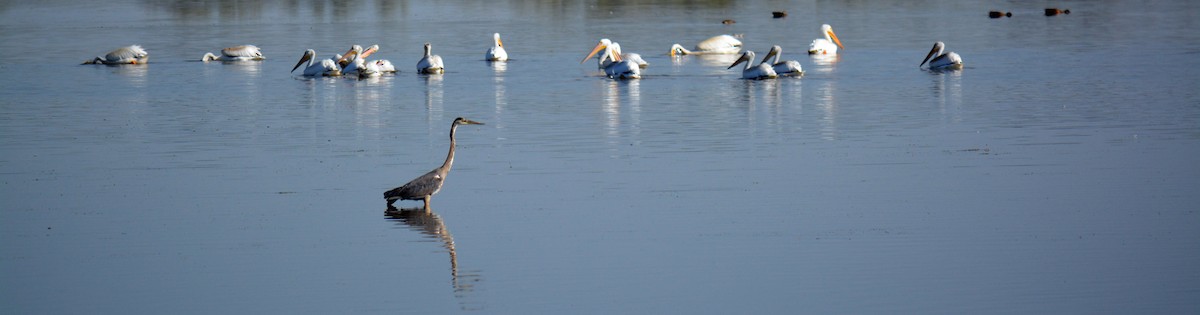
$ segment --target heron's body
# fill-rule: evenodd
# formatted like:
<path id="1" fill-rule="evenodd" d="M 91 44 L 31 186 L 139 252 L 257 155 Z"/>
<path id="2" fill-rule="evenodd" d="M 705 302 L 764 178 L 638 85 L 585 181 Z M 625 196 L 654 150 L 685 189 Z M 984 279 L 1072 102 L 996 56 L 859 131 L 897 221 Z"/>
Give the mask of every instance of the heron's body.
<path id="1" fill-rule="evenodd" d="M 417 72 L 423 74 L 437 74 L 444 73 L 444 65 L 441 57 L 437 55 L 433 55 L 431 52 L 431 43 L 424 43 L 424 56 L 417 64 Z"/>
<path id="2" fill-rule="evenodd" d="M 611 41 L 606 38 L 601 40 L 587 56 L 580 61 L 582 63 L 603 50 L 603 54 L 600 55 L 599 64 L 609 78 L 618 79 L 639 79 L 641 66 L 634 62 L 622 58 L 619 44 Z"/>
<path id="3" fill-rule="evenodd" d="M 735 54 L 739 53 L 742 47 L 742 42 L 733 36 L 727 35 L 719 35 L 707 39 L 697 44 L 694 51 L 686 49 L 681 44 L 673 44 L 669 52 L 670 56 L 694 54 Z"/>
<path id="4" fill-rule="evenodd" d="M 960 56 L 954 52 L 944 52 L 944 43 L 939 41 L 935 43 L 933 47 L 921 64 L 922 66 L 928 61 L 930 70 L 955 69 L 961 69 L 963 65 L 963 62 Z"/>
<path id="5" fill-rule="evenodd" d="M 204 55 L 201 60 L 206 61 L 253 61 L 264 60 L 265 58 L 258 47 L 253 45 L 242 45 L 225 48 L 221 50 L 222 55 L 218 56 L 210 52 Z"/>
<path id="6" fill-rule="evenodd" d="M 823 24 L 821 27 L 821 31 L 823 38 L 814 39 L 811 43 L 808 53 L 811 55 L 836 55 L 838 50 L 842 46 L 839 39 L 833 31 L 831 26 L 827 24 Z"/>
<path id="7" fill-rule="evenodd" d="M 746 64 L 742 71 L 742 78 L 755 80 L 776 78 L 778 75 L 770 65 L 766 63 L 754 64 L 755 56 L 753 51 L 748 50 L 743 52 L 741 56 L 731 65 L 726 69 L 730 69 L 745 61 Z"/>
<path id="8" fill-rule="evenodd" d="M 485 54 L 485 60 L 492 61 L 508 61 L 508 55 L 504 47 L 500 37 L 499 33 L 494 33 L 493 37 L 494 41 L 494 46 L 488 49 Z"/>
<path id="9" fill-rule="evenodd" d="M 474 124 L 482 125 L 483 123 L 472 121 L 458 116 L 453 122 L 450 132 L 450 146 L 449 151 L 443 165 L 410 181 L 402 186 L 395 188 L 384 193 L 384 195 L 390 209 L 393 203 L 399 200 L 423 200 L 425 209 L 429 210 L 429 204 L 431 196 L 438 193 L 442 187 L 446 177 L 453 164 L 455 155 L 455 133 L 458 126 Z"/>
<path id="10" fill-rule="evenodd" d="M 320 63 L 316 63 L 316 52 L 312 49 L 307 49 L 298 63 L 292 69 L 293 73 L 298 68 L 304 65 L 305 67 L 302 73 L 305 76 L 341 76 L 341 71 L 337 63 L 332 59 L 323 59 Z"/>
<path id="11" fill-rule="evenodd" d="M 108 65 L 129 64 L 144 64 L 148 62 L 148 53 L 139 45 L 130 45 L 132 46 L 122 47 L 107 53 L 104 57 L 98 56 L 93 59 L 83 62 L 83 64 L 104 64 Z"/>
<path id="12" fill-rule="evenodd" d="M 792 60 L 780 61 L 781 57 L 782 49 L 779 45 L 774 45 L 761 62 L 767 63 L 769 59 L 771 60 L 768 64 L 772 66 L 773 70 L 780 76 L 790 76 L 803 75 L 804 72 L 801 65 L 798 61 Z"/>

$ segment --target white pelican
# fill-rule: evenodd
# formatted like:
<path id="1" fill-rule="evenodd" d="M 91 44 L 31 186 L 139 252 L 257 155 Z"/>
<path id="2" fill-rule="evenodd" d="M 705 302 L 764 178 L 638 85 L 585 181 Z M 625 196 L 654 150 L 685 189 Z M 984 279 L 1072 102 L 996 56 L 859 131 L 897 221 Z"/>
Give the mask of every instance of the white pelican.
<path id="1" fill-rule="evenodd" d="M 730 35 L 718 35 L 705 40 L 697 44 L 694 51 L 688 50 L 679 44 L 672 44 L 669 54 L 673 57 L 677 55 L 698 54 L 736 54 L 741 50 L 742 42 Z"/>
<path id="2" fill-rule="evenodd" d="M 493 36 L 494 42 L 494 46 L 488 49 L 485 54 L 485 60 L 490 61 L 508 61 L 508 55 L 504 47 L 500 37 L 500 33 L 494 33 Z"/>
<path id="3" fill-rule="evenodd" d="M 132 45 L 125 47 L 119 48 L 108 53 L 103 57 L 98 56 L 91 60 L 87 60 L 82 64 L 104 64 L 108 65 L 127 64 L 144 64 L 148 62 L 148 53 L 139 45 Z"/>
<path id="4" fill-rule="evenodd" d="M 779 76 L 803 75 L 804 72 L 801 65 L 798 61 L 792 60 L 780 61 L 782 50 L 781 46 L 775 44 L 761 62 L 772 66 L 773 69 Z M 767 62 L 774 57 L 772 61 Z"/>
<path id="5" fill-rule="evenodd" d="M 940 41 L 936 42 L 919 67 L 928 62 L 930 70 L 947 69 L 961 69 L 963 66 L 963 62 L 960 56 L 954 52 L 943 52 L 944 48 L 944 43 Z"/>
<path id="6" fill-rule="evenodd" d="M 359 45 L 352 45 L 345 54 L 335 54 L 331 59 L 335 61 L 339 68 L 345 70 L 345 68 L 349 66 L 354 56 L 351 54 L 356 51 L 360 53 L 364 51 L 363 47 Z"/>
<path id="7" fill-rule="evenodd" d="M 417 72 L 423 74 L 437 74 L 444 73 L 444 65 L 440 56 L 431 54 L 431 44 L 427 42 L 424 45 L 424 56 L 417 64 Z"/>
<path id="8" fill-rule="evenodd" d="M 201 60 L 206 62 L 209 61 L 251 61 L 264 60 L 265 58 L 258 47 L 253 45 L 242 45 L 225 48 L 221 50 L 222 55 L 218 56 L 210 52 L 206 53 Z"/>
<path id="9" fill-rule="evenodd" d="M 842 46 L 839 39 L 833 31 L 831 26 L 827 24 L 823 24 L 821 27 L 821 31 L 824 38 L 813 39 L 808 52 L 811 55 L 836 55 L 838 48 Z"/>
<path id="10" fill-rule="evenodd" d="M 319 65 L 315 63 L 316 52 L 312 49 L 307 49 L 304 53 L 299 61 L 293 68 L 291 72 L 293 72 L 302 65 L 307 64 L 303 72 L 303 76 L 340 76 L 341 72 L 336 62 L 332 59 L 323 59 Z"/>
<path id="11" fill-rule="evenodd" d="M 765 63 L 754 64 L 755 55 L 753 51 L 748 50 L 743 52 L 741 56 L 731 65 L 726 69 L 730 69 L 745 61 L 746 65 L 742 71 L 742 77 L 745 79 L 752 79 L 756 80 L 776 78 L 778 76 L 771 66 Z"/>
<path id="12" fill-rule="evenodd" d="M 622 60 L 627 60 L 638 65 L 639 68 L 644 69 L 648 67 L 648 63 L 637 53 L 625 53 L 621 52 L 620 54 Z M 610 57 L 608 58 L 603 54 L 597 55 L 598 64 L 598 68 L 604 69 L 618 60 Z M 615 50 L 619 52 L 620 50 L 620 45 L 607 39 L 601 39 L 602 43 L 608 42 L 604 46 L 616 46 Z"/>
<path id="13" fill-rule="evenodd" d="M 581 64 L 589 59 L 594 55 L 603 50 L 605 51 L 600 57 L 599 61 L 607 76 L 614 79 L 636 79 L 640 78 L 640 66 L 633 62 L 628 60 L 623 60 L 620 54 L 620 45 L 612 42 L 606 38 L 601 40 L 590 53 L 581 60 Z"/>

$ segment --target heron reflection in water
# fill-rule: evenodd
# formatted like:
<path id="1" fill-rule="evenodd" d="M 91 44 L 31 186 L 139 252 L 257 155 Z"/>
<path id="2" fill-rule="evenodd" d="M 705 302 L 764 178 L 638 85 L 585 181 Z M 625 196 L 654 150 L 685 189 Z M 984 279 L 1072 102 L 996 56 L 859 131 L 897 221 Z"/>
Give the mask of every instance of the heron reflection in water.
<path id="1" fill-rule="evenodd" d="M 443 165 L 423 175 L 412 180 L 404 185 L 385 192 L 384 196 L 387 201 L 389 211 L 395 209 L 393 203 L 398 200 L 424 200 L 424 209 L 428 211 L 431 196 L 438 193 L 442 187 L 446 177 L 453 164 L 455 153 L 455 132 L 459 125 L 483 125 L 483 123 L 470 120 L 462 117 L 457 117 L 452 123 L 450 134 L 450 146 L 449 151 Z"/>
<path id="2" fill-rule="evenodd" d="M 450 260 L 451 283 L 457 295 L 474 290 L 474 282 L 478 282 L 479 274 L 459 275 L 457 256 L 455 244 L 453 236 L 446 227 L 442 218 L 436 212 L 413 208 L 415 209 L 404 209 L 388 210 L 385 214 L 388 218 L 397 220 L 407 226 L 429 237 L 438 239 L 442 242 L 442 246 L 448 251 Z"/>

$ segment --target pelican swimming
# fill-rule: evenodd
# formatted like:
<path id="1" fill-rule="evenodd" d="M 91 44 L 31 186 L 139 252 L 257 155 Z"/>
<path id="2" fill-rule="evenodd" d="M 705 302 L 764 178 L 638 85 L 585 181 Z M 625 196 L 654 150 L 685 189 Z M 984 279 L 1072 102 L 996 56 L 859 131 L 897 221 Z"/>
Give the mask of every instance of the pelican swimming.
<path id="1" fill-rule="evenodd" d="M 423 175 L 418 177 L 399 187 L 390 190 L 384 193 L 389 209 L 393 208 L 392 204 L 399 200 L 424 200 L 424 209 L 429 210 L 429 203 L 432 195 L 437 194 L 443 186 L 445 179 L 453 164 L 455 153 L 455 134 L 456 130 L 459 125 L 483 125 L 483 123 L 470 120 L 462 117 L 457 117 L 452 123 L 450 134 L 450 144 L 449 151 L 443 165 Z"/>
<path id="2" fill-rule="evenodd" d="M 644 69 L 648 67 L 648 63 L 642 58 L 640 54 L 634 53 L 628 53 L 620 52 L 620 45 L 607 39 L 601 39 L 601 43 L 606 43 L 605 46 L 615 46 L 614 50 L 618 52 L 622 60 L 627 60 L 638 65 L 639 68 Z M 597 54 L 598 68 L 603 70 L 613 63 L 617 62 L 617 60 L 609 57 L 605 54 Z"/>
<path id="3" fill-rule="evenodd" d="M 144 64 L 148 62 L 148 53 L 139 45 L 132 45 L 125 47 L 119 48 L 108 53 L 102 57 L 98 56 L 93 59 L 83 62 L 83 64 L 104 64 L 108 65 L 129 64 Z"/>
<path id="4" fill-rule="evenodd" d="M 803 75 L 804 72 L 801 65 L 798 61 L 792 60 L 780 61 L 782 50 L 781 46 L 775 44 L 761 62 L 772 66 L 773 70 L 779 75 L 782 76 Z M 773 57 L 773 61 L 767 61 Z"/>
<path id="5" fill-rule="evenodd" d="M 323 59 L 319 64 L 315 62 L 316 52 L 312 49 L 307 49 L 302 56 L 298 63 L 293 68 L 290 72 L 293 72 L 302 65 L 306 65 L 303 71 L 304 76 L 341 76 L 341 71 L 336 62 L 332 59 Z"/>
<path id="6" fill-rule="evenodd" d="M 808 52 L 811 55 L 833 55 L 837 54 L 837 51 L 842 45 L 833 30 L 831 26 L 827 24 L 823 24 L 821 27 L 821 31 L 824 38 L 813 39 Z"/>
<path id="7" fill-rule="evenodd" d="M 614 79 L 636 79 L 640 78 L 640 66 L 632 61 L 623 59 L 620 54 L 620 45 L 611 41 L 606 38 L 601 40 L 587 56 L 581 60 L 581 64 L 589 59 L 603 49 L 604 53 L 600 57 L 599 63 L 604 70 L 607 76 Z"/>
<path id="8" fill-rule="evenodd" d="M 218 56 L 210 52 L 206 53 L 201 60 L 206 62 L 209 61 L 253 61 L 264 60 L 265 58 L 258 47 L 253 45 L 242 45 L 225 48 L 221 50 L 221 56 Z"/>
<path id="9" fill-rule="evenodd" d="M 444 73 L 444 65 L 440 56 L 431 54 L 431 44 L 427 42 L 424 45 L 424 56 L 417 64 L 417 72 L 423 74 L 437 74 Z"/>
<path id="10" fill-rule="evenodd" d="M 947 69 L 961 69 L 963 66 L 963 62 L 960 56 L 954 52 L 943 52 L 944 48 L 944 43 L 940 41 L 936 42 L 919 67 L 928 62 L 930 70 Z"/>
<path id="11" fill-rule="evenodd" d="M 494 33 L 493 36 L 494 42 L 494 46 L 488 49 L 485 54 L 485 60 L 490 61 L 508 61 L 508 55 L 504 47 L 500 37 L 500 33 Z"/>
<path id="12" fill-rule="evenodd" d="M 754 64 L 755 56 L 753 51 L 746 50 L 742 54 L 734 63 L 726 69 L 730 69 L 745 61 L 746 64 L 742 71 L 742 78 L 747 79 L 752 79 L 756 80 L 776 78 L 778 75 L 770 65 L 763 63 Z"/>
<path id="13" fill-rule="evenodd" d="M 695 51 L 688 50 L 679 44 L 672 44 L 669 54 L 673 57 L 677 55 L 700 54 L 736 54 L 742 49 L 742 42 L 730 35 L 718 35 L 702 41 L 695 46 Z"/>

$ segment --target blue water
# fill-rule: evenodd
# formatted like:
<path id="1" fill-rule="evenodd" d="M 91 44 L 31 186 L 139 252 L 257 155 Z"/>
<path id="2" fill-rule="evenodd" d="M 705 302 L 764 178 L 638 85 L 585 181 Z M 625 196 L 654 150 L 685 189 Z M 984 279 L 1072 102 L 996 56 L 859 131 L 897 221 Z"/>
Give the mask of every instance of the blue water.
<path id="1" fill-rule="evenodd" d="M 1042 4 L 944 1 L 910 2 L 705 2 L 575 3 L 508 1 L 482 3 L 366 2 L 115 2 L 101 7 L 46 1 L 0 4 L 0 83 L 0 308 L 16 313 L 1164 313 L 1200 313 L 1200 166 L 1200 57 L 1200 31 L 1193 2 L 1071 1 L 1053 4 L 1072 13 L 1045 18 Z M 748 82 L 727 67 L 737 56 L 666 56 L 671 43 L 688 45 L 717 34 L 734 34 L 760 55 L 777 43 L 808 72 L 802 77 Z M 306 48 L 325 58 L 352 46 L 377 44 L 402 73 L 372 79 L 302 78 L 288 72 Z M 458 128 L 458 157 L 431 211 L 386 215 L 381 193 L 438 166 L 445 156 L 450 122 L 460 116 L 487 123 Z M 609 38 L 652 63 L 640 81 L 611 81 L 582 57 L 602 38 Z M 148 66 L 97 66 L 78 63 L 129 44 L 142 44 L 151 54 Z M 262 46 L 266 62 L 229 64 L 197 62 L 203 53 L 242 43 Z M 837 59 L 813 59 L 803 53 L 823 22 L 832 25 L 845 47 Z M 962 71 L 930 72 L 916 67 L 935 40 L 966 60 Z M 413 68 L 426 41 L 448 63 L 445 75 L 417 76 Z M 482 60 L 493 32 L 501 33 L 512 61 L 490 64 Z M 988 10 L 1013 11 L 1013 18 L 988 19 Z"/>

